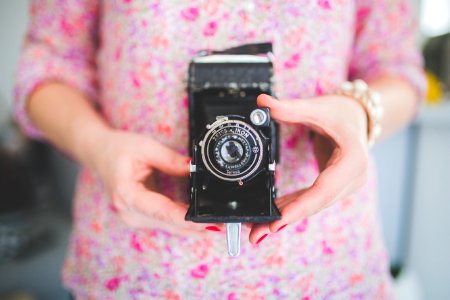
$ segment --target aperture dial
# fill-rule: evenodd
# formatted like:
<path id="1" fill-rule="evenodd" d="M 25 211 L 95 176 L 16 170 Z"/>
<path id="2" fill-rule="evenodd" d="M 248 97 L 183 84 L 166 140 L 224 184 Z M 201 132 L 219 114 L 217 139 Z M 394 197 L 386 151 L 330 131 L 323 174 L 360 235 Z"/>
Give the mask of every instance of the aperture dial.
<path id="1" fill-rule="evenodd" d="M 219 117 L 217 121 L 208 126 L 208 130 L 205 135 L 204 139 L 200 142 L 202 159 L 208 171 L 218 178 L 228 181 L 241 181 L 253 175 L 259 168 L 261 164 L 263 152 L 263 143 L 261 137 L 255 129 L 249 124 L 241 120 L 231 119 L 227 117 Z"/>

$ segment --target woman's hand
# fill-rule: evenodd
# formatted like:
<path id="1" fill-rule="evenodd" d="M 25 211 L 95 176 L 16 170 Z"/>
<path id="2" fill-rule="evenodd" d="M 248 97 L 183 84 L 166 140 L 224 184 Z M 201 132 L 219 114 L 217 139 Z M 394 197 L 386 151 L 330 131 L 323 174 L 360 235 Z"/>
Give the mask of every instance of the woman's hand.
<path id="1" fill-rule="evenodd" d="M 187 210 L 187 205 L 173 200 L 155 191 L 152 184 L 152 173 L 155 168 L 172 176 L 185 176 L 189 175 L 188 157 L 183 156 L 153 140 L 149 137 L 111 129 L 83 94 L 64 84 L 56 82 L 48 82 L 39 87 L 30 97 L 28 104 L 28 110 L 31 118 L 46 138 L 56 146 L 79 162 L 93 171 L 101 178 L 120 217 L 129 225 L 140 228 L 160 228 L 173 233 L 186 234 L 205 232 L 205 228 L 218 231 L 224 226 L 216 223 L 213 228 L 206 224 L 200 224 L 184 221 Z"/>
<path id="2" fill-rule="evenodd" d="M 268 224 L 258 224 L 253 226 L 249 238 L 252 243 L 257 243 L 266 234 L 277 231 L 288 224 L 293 223 L 315 214 L 339 200 L 351 194 L 364 185 L 367 180 L 368 148 L 367 141 L 367 117 L 363 107 L 355 100 L 345 96 L 332 95 L 319 97 L 311 99 L 304 99 L 284 101 L 276 100 L 267 95 L 260 95 L 257 100 L 260 107 L 269 107 L 272 118 L 282 123 L 301 123 L 314 131 L 313 139 L 314 149 L 321 172 L 311 187 L 293 193 L 277 199 L 277 204 L 282 214 L 282 219 Z"/>
<path id="3" fill-rule="evenodd" d="M 199 224 L 186 221 L 184 219 L 187 210 L 186 203 L 177 202 L 153 190 L 154 188 L 152 174 L 155 168 L 167 174 L 175 176 L 187 176 L 189 172 L 189 158 L 181 155 L 165 146 L 149 138 L 136 134 L 112 130 L 108 130 L 97 142 L 97 148 L 89 164 L 92 168 L 101 178 L 119 215 L 127 225 L 137 228 L 160 228 L 176 234 L 188 234 L 206 232 L 205 227 L 212 224 Z M 214 224 L 219 229 L 224 225 Z"/>

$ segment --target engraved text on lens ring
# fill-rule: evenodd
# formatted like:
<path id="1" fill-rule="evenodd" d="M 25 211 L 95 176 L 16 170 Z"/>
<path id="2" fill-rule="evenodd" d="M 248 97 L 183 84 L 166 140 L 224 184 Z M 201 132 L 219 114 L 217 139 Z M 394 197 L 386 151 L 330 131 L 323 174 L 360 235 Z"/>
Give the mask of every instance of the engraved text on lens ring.
<path id="1" fill-rule="evenodd" d="M 228 120 L 221 123 L 217 124 L 206 133 L 204 138 L 201 152 L 202 158 L 205 163 L 205 167 L 214 175 L 219 178 L 228 181 L 240 181 L 252 175 L 260 166 L 262 159 L 262 154 L 260 150 L 255 151 L 255 149 L 262 149 L 262 141 L 257 132 L 251 127 L 244 122 L 239 120 Z M 211 144 L 217 145 L 217 141 L 223 136 L 229 134 L 244 138 L 248 142 L 248 146 L 251 147 L 247 153 L 252 153 L 253 159 L 249 165 L 250 167 L 243 171 L 238 172 L 234 171 L 223 172 L 219 169 L 220 165 L 215 166 L 213 162 L 218 160 L 214 159 L 212 162 L 210 156 L 215 157 L 214 151 L 211 150 Z"/>

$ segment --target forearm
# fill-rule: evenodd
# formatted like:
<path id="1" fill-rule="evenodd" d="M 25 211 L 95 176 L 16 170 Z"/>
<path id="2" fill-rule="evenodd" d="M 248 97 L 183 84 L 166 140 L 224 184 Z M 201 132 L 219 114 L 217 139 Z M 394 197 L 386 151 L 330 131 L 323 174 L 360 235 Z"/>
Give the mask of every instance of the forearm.
<path id="1" fill-rule="evenodd" d="M 30 97 L 27 105 L 27 109 L 31 119 L 49 141 L 79 162 L 87 167 L 91 167 L 90 157 L 95 154 L 97 145 L 100 143 L 100 138 L 110 129 L 86 97 L 77 91 L 61 83 L 51 82 L 39 87 Z"/>
<path id="2" fill-rule="evenodd" d="M 418 95 L 413 86 L 412 86 L 407 82 L 397 77 L 389 76 L 384 76 L 368 83 L 370 88 L 380 93 L 382 97 L 382 105 L 384 109 L 384 115 L 381 124 L 383 131 L 378 141 L 396 132 L 407 125 L 414 117 L 417 112 L 419 103 Z"/>

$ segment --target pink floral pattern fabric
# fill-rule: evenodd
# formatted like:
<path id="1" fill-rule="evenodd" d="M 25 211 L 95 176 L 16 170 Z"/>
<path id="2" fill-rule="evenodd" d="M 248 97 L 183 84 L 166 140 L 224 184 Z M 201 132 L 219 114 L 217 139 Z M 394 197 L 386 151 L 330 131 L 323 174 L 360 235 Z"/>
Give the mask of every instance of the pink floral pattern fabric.
<path id="1" fill-rule="evenodd" d="M 189 61 L 200 49 L 222 49 L 246 43 L 270 41 L 274 44 L 276 93 L 282 99 L 302 98 L 331 93 L 347 78 L 370 79 L 383 74 L 400 75 L 422 92 L 423 88 L 420 56 L 415 49 L 414 35 L 416 26 L 411 5 L 407 0 L 313 0 L 283 1 L 261 0 L 170 1 L 152 0 L 33 0 L 31 7 L 31 20 L 18 71 L 15 108 L 17 119 L 27 134 L 36 137 L 42 137 L 25 112 L 26 99 L 32 91 L 45 81 L 58 80 L 76 88 L 89 97 L 112 127 L 141 134 L 157 140 L 184 154 L 188 154 L 188 127 L 187 98 L 184 81 Z M 183 237 L 155 229 L 137 230 L 129 228 L 120 221 L 99 179 L 86 169 L 80 172 L 74 203 L 74 226 L 63 272 L 65 285 L 80 299 L 388 299 L 392 296 L 387 258 L 378 221 L 375 171 L 372 162 L 369 183 L 357 193 L 314 216 L 289 226 L 255 246 L 243 239 L 241 255 L 237 258 L 227 257 L 224 233 L 210 233 L 209 238 Z M 277 184 L 282 195 L 310 185 L 319 173 L 306 128 L 298 125 L 282 125 L 281 160 L 277 176 Z M 173 178 L 157 172 L 155 181 L 158 190 L 172 198 L 187 201 L 187 180 Z"/>

